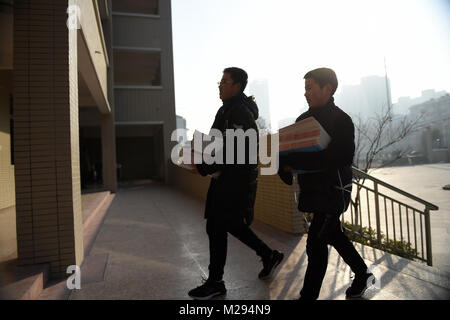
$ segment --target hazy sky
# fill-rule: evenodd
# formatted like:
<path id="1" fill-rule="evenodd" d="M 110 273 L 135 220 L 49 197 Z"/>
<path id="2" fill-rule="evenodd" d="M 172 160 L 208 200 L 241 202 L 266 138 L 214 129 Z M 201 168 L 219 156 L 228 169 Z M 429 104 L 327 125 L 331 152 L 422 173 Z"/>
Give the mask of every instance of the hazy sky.
<path id="1" fill-rule="evenodd" d="M 358 84 L 362 77 L 370 75 L 384 76 L 384 58 L 386 58 L 388 75 L 390 79 L 393 103 L 401 96 L 419 97 L 422 90 L 430 89 L 450 91 L 450 0 L 307 0 L 172 0 L 172 17 L 176 106 L 176 113 L 186 118 L 188 128 L 208 132 L 221 102 L 218 96 L 217 84 L 225 67 L 236 66 L 245 69 L 249 75 L 249 82 L 256 79 L 268 79 L 272 126 L 276 130 L 280 119 L 297 116 L 307 108 L 304 96 L 304 74 L 311 69 L 324 66 L 333 68 L 337 74 L 340 86 Z"/>

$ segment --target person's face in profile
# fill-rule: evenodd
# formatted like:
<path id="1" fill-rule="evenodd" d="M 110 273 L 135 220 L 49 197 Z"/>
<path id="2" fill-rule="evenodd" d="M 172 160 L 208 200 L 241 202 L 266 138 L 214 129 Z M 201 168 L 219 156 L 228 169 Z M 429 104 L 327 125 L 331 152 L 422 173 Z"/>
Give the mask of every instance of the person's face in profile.
<path id="1" fill-rule="evenodd" d="M 228 73 L 223 73 L 223 76 L 219 85 L 220 99 L 222 100 L 226 100 L 231 98 L 239 93 L 240 91 L 241 84 L 239 83 L 233 83 L 233 79 L 232 79 L 230 74 Z"/>
<path id="2" fill-rule="evenodd" d="M 331 85 L 327 84 L 322 88 L 317 84 L 313 78 L 306 78 L 305 81 L 305 93 L 304 95 L 310 108 L 320 107 L 325 105 L 331 97 Z"/>

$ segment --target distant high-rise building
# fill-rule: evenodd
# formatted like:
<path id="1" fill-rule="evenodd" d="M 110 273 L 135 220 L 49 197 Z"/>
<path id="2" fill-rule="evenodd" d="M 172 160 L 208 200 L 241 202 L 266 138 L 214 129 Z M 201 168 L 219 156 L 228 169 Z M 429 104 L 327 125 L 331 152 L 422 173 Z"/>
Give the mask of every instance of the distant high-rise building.
<path id="1" fill-rule="evenodd" d="M 182 137 L 179 137 L 178 142 L 180 143 L 183 139 L 183 141 L 187 141 L 187 133 L 186 129 L 187 122 L 185 118 L 179 115 L 176 115 L 176 128 L 179 129 L 183 129 L 185 130 L 183 133 Z"/>
<path id="2" fill-rule="evenodd" d="M 411 135 L 407 137 L 407 141 L 415 150 L 424 155 L 429 163 L 446 162 L 450 162 L 450 154 L 449 150 L 450 144 L 450 95 L 448 93 L 437 98 L 432 98 L 410 107 L 408 116 L 413 120 L 420 119 L 417 127 Z M 434 90 L 428 90 L 430 95 Z"/>
<path id="3" fill-rule="evenodd" d="M 446 91 L 441 91 L 437 92 L 432 89 L 428 89 L 430 90 L 423 90 L 421 96 L 416 98 L 404 97 L 400 97 L 397 102 L 393 105 L 393 109 L 395 113 L 400 114 L 404 114 L 404 115 L 408 114 L 410 106 L 421 104 L 429 100 L 434 99 L 439 99 L 439 98 L 448 94 Z"/>
<path id="4" fill-rule="evenodd" d="M 335 94 L 335 104 L 351 115 L 358 116 L 365 118 L 381 112 L 392 105 L 391 98 L 390 82 L 388 78 L 386 85 L 386 78 L 378 76 L 368 76 L 361 79 L 360 84 L 357 85 L 343 86 L 339 93 Z"/>
<path id="5" fill-rule="evenodd" d="M 269 100 L 269 94 L 268 79 L 262 79 L 260 80 L 256 80 L 250 83 L 249 88 L 250 94 L 254 96 L 259 109 L 259 119 L 260 125 L 264 125 L 269 131 L 271 128 L 270 105 Z"/>

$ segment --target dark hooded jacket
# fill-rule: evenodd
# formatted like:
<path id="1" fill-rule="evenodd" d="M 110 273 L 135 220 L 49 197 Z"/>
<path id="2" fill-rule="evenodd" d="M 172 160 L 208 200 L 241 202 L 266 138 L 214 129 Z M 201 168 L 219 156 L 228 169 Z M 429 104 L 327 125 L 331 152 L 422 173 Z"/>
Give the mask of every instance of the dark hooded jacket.
<path id="1" fill-rule="evenodd" d="M 298 205 L 298 209 L 303 212 L 308 212 L 338 215 L 345 211 L 349 204 L 352 185 L 352 164 L 355 150 L 354 137 L 354 126 L 350 117 L 333 103 L 335 99 L 331 98 L 325 106 L 317 108 L 311 108 L 297 118 L 296 122 L 312 116 L 317 120 L 329 135 L 331 140 L 326 149 L 316 152 L 297 152 L 280 157 L 279 175 L 284 182 L 292 185 L 292 174 L 287 174 L 282 171 L 284 165 L 289 165 L 295 170 L 304 170 L 309 172 L 298 174 L 298 179 L 300 190 Z"/>
<path id="2" fill-rule="evenodd" d="M 257 180 L 257 164 L 250 164 L 249 160 L 250 148 L 247 138 L 245 146 L 246 159 L 244 164 L 237 164 L 237 147 L 235 142 L 235 159 L 234 164 L 226 164 L 226 142 L 225 129 L 241 129 L 245 131 L 251 128 L 255 130 L 258 137 L 258 129 L 255 121 L 258 117 L 258 108 L 252 96 L 248 97 L 243 93 L 224 101 L 223 105 L 217 112 L 212 128 L 220 130 L 224 137 L 224 164 L 213 164 L 209 165 L 205 163 L 199 164 L 196 167 L 202 176 L 219 172 L 221 174 L 216 178 L 211 178 L 211 182 L 208 190 L 205 212 L 205 218 L 209 218 L 213 216 L 226 218 L 235 216 L 239 218 L 244 218 L 246 223 L 250 225 L 253 219 L 253 209 L 256 196 Z"/>

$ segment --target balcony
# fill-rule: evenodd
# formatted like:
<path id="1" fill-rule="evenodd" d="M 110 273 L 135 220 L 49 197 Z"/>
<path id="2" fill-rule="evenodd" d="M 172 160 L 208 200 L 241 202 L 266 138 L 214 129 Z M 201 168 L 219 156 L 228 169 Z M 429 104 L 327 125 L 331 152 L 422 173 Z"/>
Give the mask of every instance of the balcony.
<path id="1" fill-rule="evenodd" d="M 101 14 L 97 1 L 78 1 L 80 28 L 77 33 L 78 43 L 78 71 L 80 84 L 80 105 L 86 104 L 86 101 L 92 101 L 98 108 L 101 114 L 109 114 L 111 111 L 107 96 L 108 87 L 107 80 L 107 73 L 109 65 L 109 60 L 106 48 L 102 27 L 101 16 L 105 16 L 105 12 Z"/>

